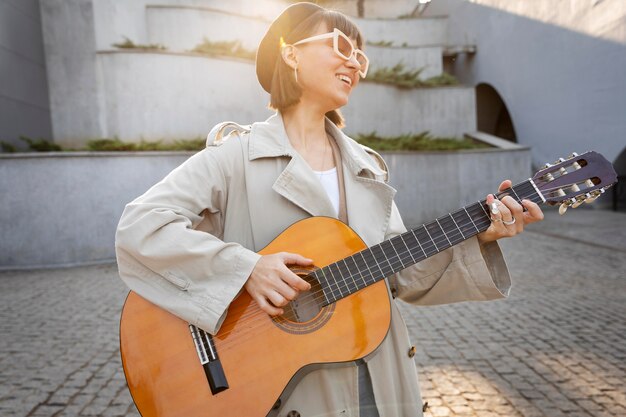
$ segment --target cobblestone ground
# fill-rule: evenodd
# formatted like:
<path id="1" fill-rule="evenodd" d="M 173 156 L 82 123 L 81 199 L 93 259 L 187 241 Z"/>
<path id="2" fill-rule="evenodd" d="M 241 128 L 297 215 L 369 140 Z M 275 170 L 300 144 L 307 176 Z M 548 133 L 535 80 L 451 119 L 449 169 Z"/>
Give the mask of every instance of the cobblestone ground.
<path id="1" fill-rule="evenodd" d="M 596 229 L 574 215 L 572 222 L 549 222 L 503 244 L 514 280 L 514 289 L 509 300 L 424 308 L 402 307 L 418 352 L 416 356 L 424 399 L 428 404 L 427 416 L 571 416 L 626 416 L 626 216 L 607 212 L 598 216 Z M 118 351 L 118 318 L 126 293 L 113 265 L 64 269 L 0 273 L 0 416 L 138 416 L 126 387 Z M 560 225 L 561 231 L 555 234 L 552 225 Z"/>

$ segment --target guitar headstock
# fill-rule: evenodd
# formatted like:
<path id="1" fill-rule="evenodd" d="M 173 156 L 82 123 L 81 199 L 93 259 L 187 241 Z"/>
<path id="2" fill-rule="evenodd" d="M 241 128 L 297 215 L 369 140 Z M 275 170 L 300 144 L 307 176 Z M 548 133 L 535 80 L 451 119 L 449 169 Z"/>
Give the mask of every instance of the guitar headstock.
<path id="1" fill-rule="evenodd" d="M 596 152 L 591 151 L 580 155 L 574 153 L 566 159 L 561 158 L 553 164 L 547 164 L 533 176 L 532 180 L 545 199 L 546 203 L 552 205 L 560 204 L 559 213 L 564 214 L 568 207 L 576 208 L 584 202 L 591 203 L 602 194 L 611 186 L 617 182 L 617 175 L 611 163 L 600 154 Z"/>

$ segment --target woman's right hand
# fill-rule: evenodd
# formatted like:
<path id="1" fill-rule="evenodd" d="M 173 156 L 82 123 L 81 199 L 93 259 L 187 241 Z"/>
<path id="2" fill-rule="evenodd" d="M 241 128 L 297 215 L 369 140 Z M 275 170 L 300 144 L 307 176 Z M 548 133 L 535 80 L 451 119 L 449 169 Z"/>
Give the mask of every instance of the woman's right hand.
<path id="1" fill-rule="evenodd" d="M 261 310 L 272 316 L 282 315 L 285 311 L 281 308 L 297 297 L 300 291 L 306 291 L 311 288 L 310 284 L 291 271 L 286 265 L 293 264 L 303 266 L 307 266 L 313 264 L 313 260 L 304 257 L 300 255 L 286 252 L 282 252 L 274 254 L 262 256 L 257 263 L 254 268 L 244 287 L 250 295 L 258 304 Z"/>

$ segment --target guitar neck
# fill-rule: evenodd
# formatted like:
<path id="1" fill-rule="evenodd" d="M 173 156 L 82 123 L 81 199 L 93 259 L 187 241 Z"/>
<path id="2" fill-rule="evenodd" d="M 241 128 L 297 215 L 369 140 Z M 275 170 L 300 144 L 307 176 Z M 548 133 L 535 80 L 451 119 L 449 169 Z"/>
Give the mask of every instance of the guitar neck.
<path id="1" fill-rule="evenodd" d="M 440 217 L 433 221 L 413 229 L 326 266 L 312 273 L 322 287 L 326 300 L 325 305 L 335 302 L 423 260 L 466 240 L 486 230 L 491 222 L 486 200 L 482 200 Z M 525 198 L 536 203 L 541 203 L 545 200 L 531 179 L 530 179 L 495 195 L 499 200 L 507 195 L 520 202 Z"/>

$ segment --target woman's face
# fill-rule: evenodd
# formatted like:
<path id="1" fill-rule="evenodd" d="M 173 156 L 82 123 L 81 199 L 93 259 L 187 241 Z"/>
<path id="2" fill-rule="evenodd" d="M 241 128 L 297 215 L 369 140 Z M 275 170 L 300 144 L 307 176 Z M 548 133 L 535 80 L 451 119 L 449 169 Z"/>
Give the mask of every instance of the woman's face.
<path id="1" fill-rule="evenodd" d="M 333 39 L 323 39 L 296 46 L 298 61 L 298 82 L 302 90 L 301 103 L 309 103 L 320 108 L 321 112 L 325 112 L 337 109 L 347 104 L 351 92 L 358 85 L 359 79 L 358 71 L 360 66 L 353 55 L 350 60 L 343 59 L 333 51 Z M 334 28 L 328 28 L 326 23 L 322 22 L 316 31 L 308 36 L 330 33 Z M 356 39 L 351 38 L 352 43 L 356 48 Z"/>

